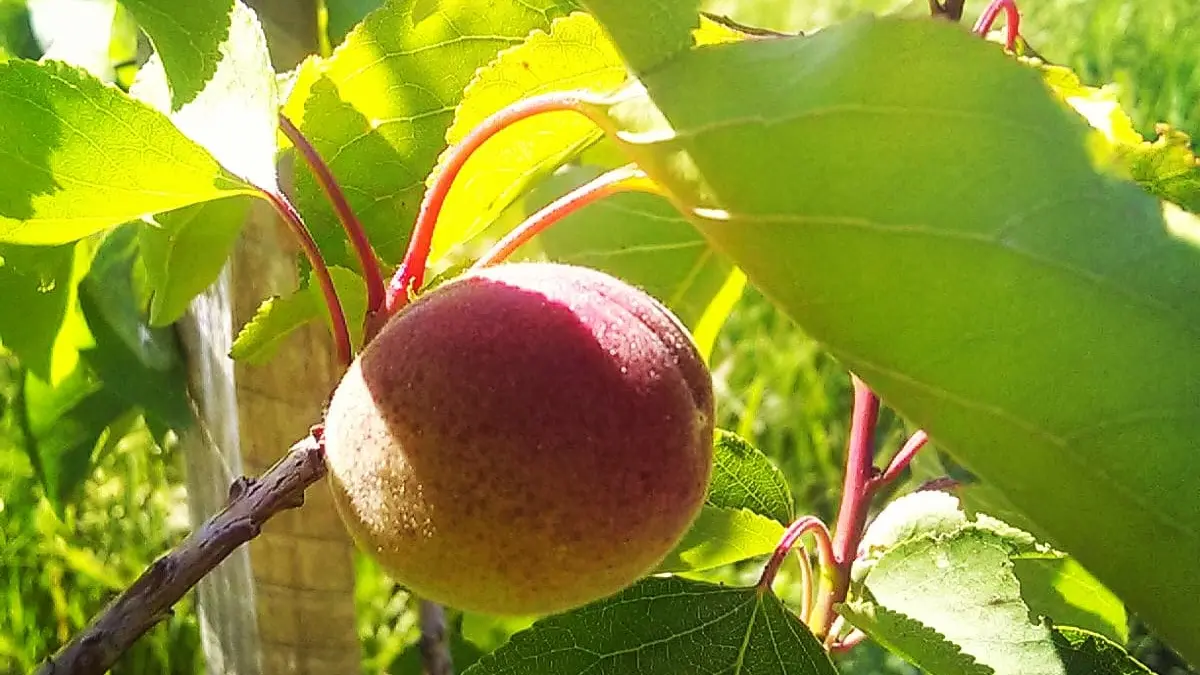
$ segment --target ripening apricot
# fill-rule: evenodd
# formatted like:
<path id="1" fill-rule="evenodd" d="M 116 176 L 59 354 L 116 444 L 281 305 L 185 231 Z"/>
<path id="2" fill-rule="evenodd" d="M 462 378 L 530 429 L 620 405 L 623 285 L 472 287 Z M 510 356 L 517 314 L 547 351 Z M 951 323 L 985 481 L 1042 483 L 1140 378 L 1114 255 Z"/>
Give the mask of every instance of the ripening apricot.
<path id="1" fill-rule="evenodd" d="M 338 387 L 327 412 L 325 434 L 329 471 L 340 514 L 358 543 L 400 582 L 421 596 L 458 608 L 498 614 L 536 614 L 562 611 L 615 593 L 654 569 L 688 529 L 704 501 L 712 463 L 713 399 L 711 377 L 684 327 L 668 310 L 644 292 L 594 269 L 548 263 L 514 263 L 468 273 L 419 297 L 392 319 L 353 364 Z"/>

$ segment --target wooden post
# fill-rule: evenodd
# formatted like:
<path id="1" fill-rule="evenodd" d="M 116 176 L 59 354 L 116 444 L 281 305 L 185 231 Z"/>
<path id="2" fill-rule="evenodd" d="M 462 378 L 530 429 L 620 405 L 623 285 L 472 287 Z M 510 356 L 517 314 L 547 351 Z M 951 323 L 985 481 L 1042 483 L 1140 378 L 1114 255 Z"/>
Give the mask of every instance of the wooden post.
<path id="1" fill-rule="evenodd" d="M 342 371 L 334 362 L 331 340 L 324 324 L 310 324 L 288 337 L 270 362 L 260 367 L 235 364 L 227 357 L 234 333 L 250 320 L 264 298 L 292 293 L 297 287 L 297 246 L 268 205 L 256 202 L 232 259 L 219 282 L 196 301 L 180 328 L 189 361 L 189 378 L 201 421 L 183 440 L 187 457 L 189 504 L 194 525 L 212 515 L 224 504 L 230 482 L 239 474 L 257 475 L 276 462 L 321 416 L 324 405 Z M 198 586 L 198 605 L 208 672 L 214 675 L 325 675 L 358 673 L 361 668 L 361 650 L 355 629 L 353 547 L 336 513 L 325 482 L 307 490 L 305 506 L 272 519 L 257 538 L 224 563 Z M 277 71 L 286 70 L 317 49 L 315 3 L 311 0 L 250 0 L 262 20 Z"/>

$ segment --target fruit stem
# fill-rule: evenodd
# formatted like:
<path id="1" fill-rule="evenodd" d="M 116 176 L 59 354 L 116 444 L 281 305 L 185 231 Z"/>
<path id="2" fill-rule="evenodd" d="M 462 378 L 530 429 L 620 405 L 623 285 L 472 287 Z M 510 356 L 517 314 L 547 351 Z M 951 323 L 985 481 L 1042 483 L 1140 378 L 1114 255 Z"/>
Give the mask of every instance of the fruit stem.
<path id="1" fill-rule="evenodd" d="M 410 292 L 415 292 L 423 283 L 437 220 L 454 181 L 472 154 L 493 136 L 514 123 L 545 112 L 573 111 L 590 117 L 578 93 L 556 92 L 521 100 L 493 114 L 471 130 L 466 136 L 449 150 L 445 164 L 434 176 L 424 195 L 405 257 L 388 286 L 385 298 L 385 312 L 390 316 L 407 304 Z"/>
<path id="2" fill-rule="evenodd" d="M 1005 47 L 1010 51 L 1015 51 L 1017 39 L 1019 34 L 1019 12 L 1014 0 L 992 0 L 981 15 L 972 31 L 983 38 L 990 31 L 1001 10 L 1005 11 L 1006 37 Z"/>
<path id="3" fill-rule="evenodd" d="M 329 199 L 359 259 L 363 272 L 367 295 L 367 314 L 375 313 L 382 307 L 384 300 L 384 284 L 378 258 L 367 237 L 361 223 L 355 215 L 331 170 L 305 136 L 284 114 L 279 113 L 280 128 L 298 150 Z"/>
<path id="4" fill-rule="evenodd" d="M 823 569 L 828 570 L 834 561 L 834 556 L 828 529 L 820 519 L 814 516 L 807 515 L 798 519 L 787 528 L 763 571 L 757 584 L 758 588 L 764 590 L 771 587 L 780 568 L 788 555 L 806 533 L 812 533 L 816 541 L 820 563 Z"/>
<path id="5" fill-rule="evenodd" d="M 346 318 L 327 266 L 312 236 L 299 213 L 283 193 L 260 189 L 260 191 L 272 205 L 289 227 L 312 266 L 331 315 L 332 333 L 334 339 L 336 356 L 342 365 L 347 366 L 351 363 L 353 356 Z"/>
<path id="6" fill-rule="evenodd" d="M 799 616 L 801 621 L 807 623 L 811 614 L 814 598 L 814 575 L 810 559 L 806 548 L 802 546 L 800 551 L 796 552 L 796 557 L 801 577 L 801 609 Z"/>
<path id="7" fill-rule="evenodd" d="M 477 269 L 501 262 L 538 234 L 564 217 L 600 199 L 623 192 L 640 191 L 657 194 L 661 193 L 642 171 L 631 164 L 607 172 L 578 187 L 536 212 L 511 231 L 475 262 L 471 269 Z"/>
<path id="8" fill-rule="evenodd" d="M 826 638 L 835 619 L 834 605 L 845 600 L 849 589 L 851 570 L 866 524 L 872 493 L 869 487 L 876 470 L 873 464 L 874 438 L 880 407 L 880 400 L 860 379 L 852 375 L 854 402 L 843 491 L 832 547 L 833 560 L 828 582 L 822 585 L 821 596 L 808 625 L 819 639 Z"/>
<path id="9" fill-rule="evenodd" d="M 885 485 L 897 479 L 916 455 L 927 444 L 928 436 L 924 430 L 919 430 L 911 436 L 893 458 L 882 474 L 871 478 L 868 487 L 872 495 Z"/>
<path id="10" fill-rule="evenodd" d="M 831 646 L 831 651 L 836 652 L 844 652 L 848 651 L 860 643 L 866 638 L 866 634 L 854 627 L 847 636 L 834 642 Z"/>

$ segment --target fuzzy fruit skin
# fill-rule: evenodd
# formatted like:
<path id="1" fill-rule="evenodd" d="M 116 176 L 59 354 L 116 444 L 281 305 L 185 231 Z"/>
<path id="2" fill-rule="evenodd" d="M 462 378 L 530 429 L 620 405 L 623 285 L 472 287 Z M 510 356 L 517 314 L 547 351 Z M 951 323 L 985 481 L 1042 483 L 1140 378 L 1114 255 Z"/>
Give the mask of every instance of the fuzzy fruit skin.
<path id="1" fill-rule="evenodd" d="M 712 465 L 713 397 L 711 376 L 683 326 L 652 297 L 613 277 L 587 268 L 547 263 L 510 263 L 469 273 L 423 295 L 391 319 L 350 368 L 335 393 L 325 419 L 325 441 L 331 483 L 340 514 L 357 542 L 400 582 L 421 596 L 458 608 L 497 614 L 542 614 L 566 610 L 615 593 L 653 570 L 689 528 L 703 504 Z"/>

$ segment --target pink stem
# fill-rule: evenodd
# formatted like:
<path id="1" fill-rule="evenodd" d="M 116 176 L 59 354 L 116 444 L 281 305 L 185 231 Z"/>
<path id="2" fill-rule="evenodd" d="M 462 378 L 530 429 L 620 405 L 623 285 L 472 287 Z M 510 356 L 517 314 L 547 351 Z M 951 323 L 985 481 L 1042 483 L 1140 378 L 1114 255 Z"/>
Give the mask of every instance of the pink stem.
<path id="1" fill-rule="evenodd" d="M 346 318 L 327 266 L 303 219 L 287 197 L 282 194 L 260 189 L 261 192 L 285 221 L 296 238 L 312 266 L 331 315 L 332 330 L 337 358 L 342 365 L 348 366 L 353 359 L 351 343 Z"/>
<path id="2" fill-rule="evenodd" d="M 479 269 L 504 260 L 538 234 L 564 217 L 594 202 L 611 195 L 633 191 L 656 192 L 653 184 L 647 181 L 644 173 L 631 164 L 603 174 L 566 194 L 532 215 L 510 232 L 473 264 L 472 269 Z"/>
<path id="3" fill-rule="evenodd" d="M 472 154 L 493 136 L 514 123 L 541 113 L 556 111 L 573 111 L 587 115 L 581 100 L 576 94 L 558 92 L 525 99 L 499 111 L 483 121 L 450 150 L 446 163 L 436 175 L 425 193 L 404 259 L 388 286 L 385 301 L 385 311 L 389 316 L 407 304 L 410 291 L 418 290 L 423 283 L 436 223 L 454 180 L 461 171 Z"/>
<path id="4" fill-rule="evenodd" d="M 881 401 L 857 376 L 852 376 L 854 391 L 854 404 L 847 459 L 847 466 L 840 508 L 832 546 L 834 559 L 831 583 L 823 589 L 810 624 L 818 639 L 827 636 L 835 618 L 833 606 L 845 599 L 849 589 L 851 569 L 859 543 L 863 535 L 871 501 L 870 481 L 874 472 L 873 459 L 874 438 Z"/>
<path id="5" fill-rule="evenodd" d="M 983 38 L 990 31 L 1001 10 L 1005 11 L 1006 25 L 1006 48 L 1011 51 L 1015 50 L 1017 40 L 1019 33 L 1019 12 L 1014 0 L 992 0 L 981 15 L 972 31 Z"/>
<path id="6" fill-rule="evenodd" d="M 300 130 L 284 115 L 280 112 L 279 121 L 281 129 L 301 154 L 329 199 L 359 259 L 363 271 L 367 294 L 367 312 L 372 313 L 377 311 L 382 307 L 384 299 L 384 285 L 379 262 L 360 222 L 349 205 L 344 193 L 330 169 Z"/>
<path id="7" fill-rule="evenodd" d="M 829 531 L 823 522 L 814 516 L 808 515 L 800 518 L 791 524 L 785 531 L 771 557 L 764 568 L 757 585 L 761 589 L 770 588 L 781 566 L 788 555 L 806 533 L 812 533 L 817 543 L 817 548 L 820 561 L 823 568 L 828 569 L 833 563 L 833 550 L 831 546 Z"/>
<path id="8" fill-rule="evenodd" d="M 897 453 L 883 473 L 869 480 L 869 488 L 873 494 L 881 487 L 897 479 L 916 455 L 927 444 L 928 436 L 924 430 L 919 430 L 911 436 Z"/>

